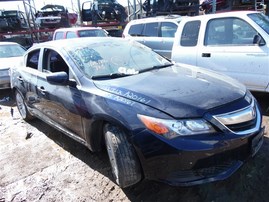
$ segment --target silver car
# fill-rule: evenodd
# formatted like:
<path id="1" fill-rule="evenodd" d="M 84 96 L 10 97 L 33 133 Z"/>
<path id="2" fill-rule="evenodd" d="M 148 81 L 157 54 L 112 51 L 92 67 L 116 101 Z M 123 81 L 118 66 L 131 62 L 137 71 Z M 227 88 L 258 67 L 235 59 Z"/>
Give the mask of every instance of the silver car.
<path id="1" fill-rule="evenodd" d="M 174 16 L 163 16 L 146 18 L 134 20 L 130 21 L 126 26 L 123 32 L 123 38 L 130 38 L 143 44 L 147 46 L 153 50 L 161 55 L 166 57 L 170 59 L 171 57 L 171 52 L 173 44 L 174 38 L 175 33 L 177 29 L 179 23 L 183 17 L 176 15 Z"/>
<path id="2" fill-rule="evenodd" d="M 20 65 L 22 61 L 23 57 L 22 57 L 26 50 L 20 45 L 18 43 L 12 42 L 0 42 L 0 89 L 3 89 L 10 88 L 10 77 L 9 72 L 10 68 L 12 68 Z"/>

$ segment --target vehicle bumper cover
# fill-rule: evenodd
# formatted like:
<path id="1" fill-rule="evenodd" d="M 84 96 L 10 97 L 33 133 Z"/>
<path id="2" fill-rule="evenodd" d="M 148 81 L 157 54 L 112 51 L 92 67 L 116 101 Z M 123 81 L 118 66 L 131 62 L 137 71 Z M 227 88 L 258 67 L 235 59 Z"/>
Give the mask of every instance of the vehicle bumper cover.
<path id="1" fill-rule="evenodd" d="M 137 135 L 134 139 L 136 149 L 141 162 L 142 167 L 144 171 L 145 178 L 164 182 L 171 185 L 178 186 L 189 186 L 226 179 L 239 169 L 247 159 L 256 154 L 262 145 L 263 141 L 264 128 L 261 128 L 258 132 L 241 137 L 231 139 L 227 138 L 223 138 L 227 134 L 217 135 L 219 138 L 212 139 L 207 141 L 207 146 L 202 141 L 196 140 L 197 144 L 194 144 L 192 149 L 188 148 L 188 149 L 177 148 L 166 143 L 158 138 L 145 134 L 149 131 L 144 131 Z M 181 144 L 188 144 L 184 139 Z"/>

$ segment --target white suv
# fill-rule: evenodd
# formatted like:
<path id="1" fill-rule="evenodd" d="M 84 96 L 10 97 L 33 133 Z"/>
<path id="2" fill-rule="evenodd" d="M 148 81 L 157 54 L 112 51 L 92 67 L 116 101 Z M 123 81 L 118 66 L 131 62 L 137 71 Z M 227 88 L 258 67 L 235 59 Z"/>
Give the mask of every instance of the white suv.
<path id="1" fill-rule="evenodd" d="M 134 20 L 130 21 L 126 26 L 123 32 L 123 38 L 131 38 L 149 47 L 158 53 L 168 58 L 171 58 L 171 52 L 173 44 L 175 32 L 176 32 L 178 25 L 182 18 L 182 17 L 177 15 L 175 16 L 162 16 L 146 18 Z"/>

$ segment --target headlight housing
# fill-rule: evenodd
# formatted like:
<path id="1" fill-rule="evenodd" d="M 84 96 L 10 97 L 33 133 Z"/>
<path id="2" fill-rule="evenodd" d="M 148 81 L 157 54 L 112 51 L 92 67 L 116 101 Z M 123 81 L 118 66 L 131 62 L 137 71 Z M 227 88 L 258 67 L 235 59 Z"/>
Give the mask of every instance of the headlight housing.
<path id="1" fill-rule="evenodd" d="M 207 122 L 206 120 L 202 119 L 191 119 L 171 120 L 161 119 L 147 116 L 138 114 L 137 116 L 146 127 L 149 130 L 159 135 L 161 135 L 169 139 L 171 139 L 180 136 L 185 136 L 202 134 L 207 133 L 212 133 L 216 132 L 212 125 Z"/>

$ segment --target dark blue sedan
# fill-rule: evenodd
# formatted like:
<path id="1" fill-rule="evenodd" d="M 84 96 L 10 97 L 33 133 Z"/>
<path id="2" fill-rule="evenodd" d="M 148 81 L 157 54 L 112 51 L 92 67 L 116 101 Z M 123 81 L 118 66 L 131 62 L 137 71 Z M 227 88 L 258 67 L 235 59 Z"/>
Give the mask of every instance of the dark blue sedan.
<path id="1" fill-rule="evenodd" d="M 258 105 L 255 99 L 243 85 L 228 77 L 202 68 L 172 63 L 139 43 L 119 38 L 105 37 L 101 38 L 83 38 L 42 43 L 34 46 L 25 53 L 24 68 L 12 69 L 11 80 L 19 111 L 23 119 L 29 120 L 35 117 L 39 118 L 88 147 L 92 151 L 100 151 L 106 146 L 112 169 L 113 175 L 117 184 L 122 187 L 132 186 L 144 178 L 161 181 L 173 185 L 187 186 L 226 179 L 239 169 L 246 160 L 256 154 L 263 142 L 262 116 Z"/>

